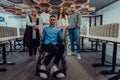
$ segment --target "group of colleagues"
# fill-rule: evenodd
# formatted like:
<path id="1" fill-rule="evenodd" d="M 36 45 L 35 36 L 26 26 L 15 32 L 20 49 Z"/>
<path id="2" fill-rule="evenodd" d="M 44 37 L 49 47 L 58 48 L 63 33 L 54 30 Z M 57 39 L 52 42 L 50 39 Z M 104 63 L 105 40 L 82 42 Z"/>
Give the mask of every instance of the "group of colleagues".
<path id="1" fill-rule="evenodd" d="M 59 7 L 58 10 L 57 15 L 51 15 L 49 14 L 47 9 L 45 9 L 45 11 L 38 16 L 37 11 L 35 8 L 32 8 L 30 13 L 29 14 L 26 18 L 26 28 L 24 36 L 24 38 L 23 42 L 24 46 L 28 47 L 29 51 L 29 54 L 30 58 L 35 59 L 36 59 L 37 48 L 40 44 L 40 40 L 43 40 L 44 46 L 44 48 L 43 48 L 45 52 L 49 52 L 49 53 L 46 58 L 41 64 L 40 69 L 45 71 L 47 70 L 46 68 L 49 64 L 49 63 L 54 56 L 55 56 L 53 63 L 53 67 L 52 65 L 50 72 L 52 74 L 57 71 L 59 70 L 59 63 L 61 59 L 64 52 L 64 45 L 58 43 L 58 37 L 60 40 L 64 40 L 65 39 L 67 35 L 66 32 L 68 31 L 71 47 L 71 52 L 68 54 L 72 55 L 75 54 L 77 55 L 77 59 L 81 59 L 80 50 L 80 31 L 81 19 L 81 15 L 79 11 L 76 11 L 76 9 L 75 5 L 72 4 L 70 7 L 70 9 L 68 15 L 66 15 L 66 12 L 63 6 Z M 42 78 L 47 79 L 48 77 L 47 73 L 41 72 L 40 75 Z M 62 78 L 66 76 L 62 73 L 60 73 L 56 75 L 58 78 Z M 76 53 L 75 51 L 75 44 L 76 42 L 77 49 Z"/>

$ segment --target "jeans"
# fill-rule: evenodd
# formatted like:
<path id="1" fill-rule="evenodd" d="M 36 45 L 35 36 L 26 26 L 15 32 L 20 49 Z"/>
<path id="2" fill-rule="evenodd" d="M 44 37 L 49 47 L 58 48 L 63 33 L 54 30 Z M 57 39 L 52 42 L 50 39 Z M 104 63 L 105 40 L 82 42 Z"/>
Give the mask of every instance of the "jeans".
<path id="1" fill-rule="evenodd" d="M 71 45 L 71 51 L 74 52 L 75 50 L 75 44 L 76 42 L 77 52 L 78 53 L 80 53 L 80 30 L 78 28 L 74 28 L 72 29 L 68 29 L 69 37 Z"/>

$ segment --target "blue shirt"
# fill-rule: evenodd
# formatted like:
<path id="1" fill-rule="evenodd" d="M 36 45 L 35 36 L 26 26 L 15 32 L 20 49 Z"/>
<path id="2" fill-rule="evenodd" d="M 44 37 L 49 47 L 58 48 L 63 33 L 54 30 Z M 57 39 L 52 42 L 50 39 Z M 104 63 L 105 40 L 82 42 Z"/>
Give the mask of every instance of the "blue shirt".
<path id="1" fill-rule="evenodd" d="M 60 39 L 63 40 L 64 38 L 62 34 L 61 29 L 59 29 L 54 26 L 48 25 L 50 26 L 45 27 L 43 30 L 42 34 L 41 39 L 44 40 L 44 44 L 46 44 L 53 43 L 51 44 L 56 45 L 58 42 L 57 43 L 58 35 Z"/>

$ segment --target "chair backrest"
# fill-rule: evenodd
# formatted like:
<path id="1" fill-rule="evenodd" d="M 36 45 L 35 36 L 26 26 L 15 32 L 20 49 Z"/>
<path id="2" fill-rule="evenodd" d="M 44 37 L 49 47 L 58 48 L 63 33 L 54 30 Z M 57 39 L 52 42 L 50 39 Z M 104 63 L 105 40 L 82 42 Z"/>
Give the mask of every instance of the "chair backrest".
<path id="1" fill-rule="evenodd" d="M 0 37 L 4 37 L 17 36 L 17 28 L 12 27 L 8 27 L 0 26 Z"/>
<path id="2" fill-rule="evenodd" d="M 111 24 L 102 25 L 98 26 L 94 26 L 90 27 L 90 29 L 89 34 L 95 36 L 99 36 L 112 37 L 118 37 L 119 27 L 119 23 L 113 23 Z"/>
<path id="3" fill-rule="evenodd" d="M 83 35 L 87 35 L 87 28 L 80 28 L 80 34 Z"/>
<path id="4" fill-rule="evenodd" d="M 19 33 L 20 35 L 24 35 L 25 29 L 26 28 L 19 28 Z"/>

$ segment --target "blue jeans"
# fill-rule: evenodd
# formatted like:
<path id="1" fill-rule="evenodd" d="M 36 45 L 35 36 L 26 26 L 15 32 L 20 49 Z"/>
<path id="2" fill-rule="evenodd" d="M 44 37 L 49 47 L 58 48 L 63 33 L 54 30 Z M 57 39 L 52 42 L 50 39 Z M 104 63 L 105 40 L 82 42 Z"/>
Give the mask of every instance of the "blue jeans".
<path id="1" fill-rule="evenodd" d="M 77 49 L 77 53 L 80 53 L 80 30 L 76 28 L 72 28 L 74 29 L 68 29 L 69 36 L 71 45 L 71 51 L 74 52 L 75 50 L 75 44 L 76 42 Z"/>

